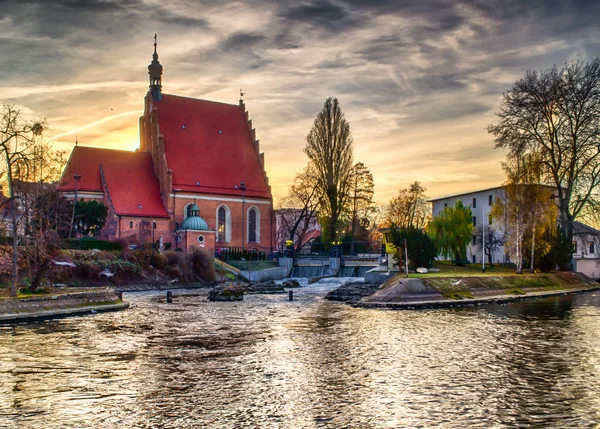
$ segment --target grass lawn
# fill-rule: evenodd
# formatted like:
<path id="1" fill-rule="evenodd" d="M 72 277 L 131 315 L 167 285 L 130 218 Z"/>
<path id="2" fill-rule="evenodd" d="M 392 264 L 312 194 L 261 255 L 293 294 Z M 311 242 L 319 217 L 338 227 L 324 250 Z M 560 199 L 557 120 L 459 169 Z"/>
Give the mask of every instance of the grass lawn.
<path id="1" fill-rule="evenodd" d="M 432 272 L 425 274 L 414 273 L 409 275 L 410 278 L 452 277 L 480 276 L 496 276 L 515 275 L 515 269 L 502 267 L 498 265 L 491 267 L 486 263 L 485 273 L 483 273 L 481 264 L 470 264 L 463 266 L 454 265 L 449 261 L 436 261 L 433 262 L 433 268 L 439 269 L 439 272 Z M 524 272 L 523 276 L 529 274 Z"/>

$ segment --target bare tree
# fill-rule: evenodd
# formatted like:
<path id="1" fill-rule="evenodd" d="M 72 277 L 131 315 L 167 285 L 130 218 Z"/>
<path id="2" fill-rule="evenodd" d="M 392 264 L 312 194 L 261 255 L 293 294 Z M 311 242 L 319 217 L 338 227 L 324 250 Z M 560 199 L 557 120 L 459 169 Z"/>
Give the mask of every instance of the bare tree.
<path id="1" fill-rule="evenodd" d="M 285 233 L 285 237 L 277 237 L 283 240 L 289 239 L 295 242 L 296 248 L 298 251 L 303 244 L 299 238 L 303 237 L 310 229 L 314 222 L 317 215 L 317 209 L 319 202 L 314 174 L 309 164 L 302 173 L 297 175 L 291 188 L 288 195 L 281 201 L 278 218 L 282 225 L 282 234 Z"/>
<path id="2" fill-rule="evenodd" d="M 420 229 L 425 227 L 431 216 L 431 208 L 427 200 L 425 193 L 426 189 L 418 182 L 414 182 L 408 188 L 400 190 L 398 196 L 391 199 L 386 211 L 386 222 L 391 225 L 396 225 L 400 227 L 412 227 Z"/>
<path id="3" fill-rule="evenodd" d="M 348 204 L 350 181 L 353 163 L 352 137 L 349 124 L 346 120 L 337 99 L 329 97 L 325 102 L 323 109 L 319 112 L 307 137 L 304 150 L 315 173 L 315 184 L 318 194 L 321 199 L 320 208 L 320 214 L 326 218 L 324 232 L 324 242 L 335 241 L 338 237 L 338 229 L 341 216 Z"/>
<path id="4" fill-rule="evenodd" d="M 483 226 L 478 226 L 476 232 L 475 231 L 476 243 L 479 247 L 484 247 L 484 252 L 488 259 L 489 266 L 493 268 L 493 253 L 501 249 L 506 243 L 506 233 L 494 227 L 489 227 L 485 229 L 485 238 L 484 235 Z"/>
<path id="5" fill-rule="evenodd" d="M 600 176 L 600 60 L 596 58 L 590 63 L 577 62 L 541 71 L 529 71 L 504 94 L 497 124 L 488 126 L 488 131 L 495 136 L 496 148 L 507 148 L 510 155 L 529 153 L 539 153 L 542 169 L 542 179 L 556 187 L 559 210 L 559 222 L 567 238 L 572 241 L 574 221 L 599 203 L 596 199 Z"/>
<path id="6" fill-rule="evenodd" d="M 28 122 L 21 119 L 20 111 L 13 106 L 4 105 L 0 118 L 0 154 L 4 162 L 5 176 L 11 213 L 13 233 L 12 278 L 10 290 L 11 296 L 16 296 L 18 281 L 18 231 L 17 200 L 13 187 L 13 178 L 27 176 L 31 166 L 31 159 L 36 137 L 41 135 L 45 126 L 45 121 Z"/>
<path id="7" fill-rule="evenodd" d="M 352 241 L 351 246 L 351 253 L 354 254 L 354 245 L 357 229 L 360 227 L 368 227 L 369 220 L 369 216 L 374 212 L 375 208 L 373 201 L 374 191 L 374 186 L 373 175 L 362 162 L 355 164 L 352 170 L 349 190 L 350 194 L 350 225 Z"/>

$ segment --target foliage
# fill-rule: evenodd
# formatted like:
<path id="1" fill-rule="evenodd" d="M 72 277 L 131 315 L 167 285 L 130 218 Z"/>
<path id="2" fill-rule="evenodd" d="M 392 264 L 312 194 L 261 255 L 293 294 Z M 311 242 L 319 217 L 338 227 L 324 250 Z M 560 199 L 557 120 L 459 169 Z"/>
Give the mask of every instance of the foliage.
<path id="1" fill-rule="evenodd" d="M 516 272 L 520 274 L 523 268 L 523 261 L 528 258 L 530 263 L 530 271 L 534 271 L 536 248 L 544 254 L 548 251 L 544 238 L 546 230 L 553 229 L 557 216 L 557 210 L 553 200 L 553 189 L 539 184 L 540 172 L 540 163 L 534 155 L 515 155 L 510 156 L 503 166 L 508 176 L 508 182 L 505 188 L 505 194 L 503 198 L 497 198 L 492 207 L 491 215 L 501 223 L 506 233 L 506 242 L 508 251 L 512 254 L 516 265 Z M 527 245 L 531 255 L 525 255 L 524 249 Z M 526 239 L 528 244 L 524 244 Z"/>
<path id="2" fill-rule="evenodd" d="M 109 241 L 101 240 L 89 239 L 83 238 L 85 239 L 73 239 L 64 241 L 64 246 L 69 249 L 91 250 L 114 251 L 118 251 L 123 249 L 122 243 L 118 242 Z"/>
<path id="3" fill-rule="evenodd" d="M 573 250 L 573 245 L 572 243 L 561 230 L 560 226 L 556 226 L 556 227 L 548 231 L 546 240 L 550 243 L 548 251 L 544 254 L 542 254 L 538 263 L 539 268 L 543 271 L 566 270 L 570 267 Z"/>
<path id="4" fill-rule="evenodd" d="M 404 258 L 404 240 L 406 240 L 409 263 L 409 269 L 413 270 L 420 267 L 430 268 L 437 253 L 436 246 L 432 238 L 421 229 L 413 227 L 402 227 L 398 228 L 393 226 L 390 232 L 390 236 L 391 240 L 398 250 L 398 262 L 402 265 Z"/>
<path id="5" fill-rule="evenodd" d="M 350 180 L 353 164 L 352 137 L 349 124 L 346 120 L 337 99 L 329 97 L 325 102 L 323 109 L 317 116 L 310 131 L 307 136 L 304 151 L 308 157 L 310 168 L 314 171 L 315 181 L 314 185 L 317 191 L 320 201 L 320 211 L 325 243 L 337 241 L 341 217 L 348 204 Z"/>
<path id="6" fill-rule="evenodd" d="M 387 225 L 396 225 L 400 227 L 405 227 L 424 228 L 427 224 L 431 216 L 431 205 L 427 202 L 427 198 L 425 194 L 426 189 L 418 182 L 413 182 L 409 188 L 400 190 L 398 196 L 391 199 L 385 211 L 385 221 Z"/>
<path id="7" fill-rule="evenodd" d="M 0 281 L 5 280 L 10 278 L 12 271 L 12 247 L 5 245 L 0 245 Z"/>
<path id="8" fill-rule="evenodd" d="M 350 253 L 354 254 L 354 243 L 356 240 L 363 241 L 368 241 L 369 237 L 369 233 L 368 229 L 371 223 L 370 216 L 375 210 L 375 206 L 373 201 L 374 191 L 374 186 L 373 175 L 363 163 L 360 162 L 355 164 L 351 172 L 349 191 L 349 201 L 350 205 L 349 210 L 351 244 Z"/>
<path id="9" fill-rule="evenodd" d="M 94 200 L 87 200 L 82 199 L 75 204 L 75 221 L 74 228 L 83 235 L 96 236 L 99 234 L 106 221 L 108 210 L 101 202 Z"/>
<path id="10" fill-rule="evenodd" d="M 563 233 L 571 242 L 573 233 L 573 221 L 598 207 L 598 186 L 600 182 L 600 82 L 600 59 L 596 58 L 589 63 L 575 62 L 560 68 L 556 66 L 542 71 L 529 71 L 504 94 L 497 124 L 488 126 L 488 131 L 495 136 L 496 148 L 507 148 L 511 156 L 529 153 L 540 156 L 543 180 L 556 188 L 560 215 L 559 219 Z"/>
<path id="11" fill-rule="evenodd" d="M 428 233 L 435 243 L 437 248 L 442 255 L 446 257 L 451 257 L 458 261 L 462 261 L 466 260 L 466 249 L 472 235 L 472 218 L 470 208 L 464 205 L 459 199 L 454 206 L 444 208 L 443 212 L 431 221 L 428 225 Z"/>

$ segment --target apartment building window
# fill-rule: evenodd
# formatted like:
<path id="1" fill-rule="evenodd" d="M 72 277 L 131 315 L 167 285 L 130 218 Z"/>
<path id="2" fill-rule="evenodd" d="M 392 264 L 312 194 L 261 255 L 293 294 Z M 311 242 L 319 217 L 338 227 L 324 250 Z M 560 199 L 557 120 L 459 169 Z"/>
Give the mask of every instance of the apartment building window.
<path id="1" fill-rule="evenodd" d="M 478 225 L 476 223 L 476 216 L 473 216 L 472 218 L 472 222 L 473 226 L 474 226 Z"/>
<path id="2" fill-rule="evenodd" d="M 473 198 L 472 201 L 472 208 L 476 208 L 476 198 Z"/>
<path id="3" fill-rule="evenodd" d="M 472 245 L 476 245 L 476 242 L 477 236 L 473 235 L 472 238 Z"/>
<path id="4" fill-rule="evenodd" d="M 492 224 L 492 220 L 493 220 L 491 215 L 488 215 L 488 225 L 491 225 Z"/>
<path id="5" fill-rule="evenodd" d="M 447 203 L 444 203 L 444 208 L 447 208 Z"/>
<path id="6" fill-rule="evenodd" d="M 129 223 L 129 227 L 130 229 L 133 228 L 133 223 L 131 220 Z"/>
<path id="7" fill-rule="evenodd" d="M 595 249 L 594 242 L 590 242 L 592 243 L 589 243 L 589 252 L 590 254 L 594 254 L 595 253 Z"/>
<path id="8" fill-rule="evenodd" d="M 489 204 L 490 207 L 493 203 L 493 195 L 490 194 L 488 198 L 489 200 L 488 204 Z"/>

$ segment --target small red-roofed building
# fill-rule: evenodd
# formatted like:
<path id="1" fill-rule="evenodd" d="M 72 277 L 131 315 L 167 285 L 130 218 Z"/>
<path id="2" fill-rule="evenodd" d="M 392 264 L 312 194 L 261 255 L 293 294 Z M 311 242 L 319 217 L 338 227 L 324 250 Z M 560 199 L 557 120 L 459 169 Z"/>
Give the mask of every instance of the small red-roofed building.
<path id="1" fill-rule="evenodd" d="M 153 59 L 149 67 L 150 87 L 145 99 L 144 114 L 139 118 L 140 136 L 140 148 L 134 152 L 76 146 L 71 154 L 58 189 L 70 198 L 99 199 L 109 208 L 107 222 L 100 235 L 101 240 L 127 240 L 132 244 L 142 244 L 162 240 L 175 248 L 187 250 L 196 245 L 210 250 L 235 247 L 267 252 L 275 248 L 275 223 L 272 195 L 264 165 L 264 158 L 243 101 L 236 105 L 166 94 L 162 93 L 162 67 L 159 62 L 155 44 Z M 195 222 L 183 222 L 192 215 Z"/>

